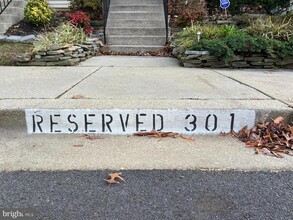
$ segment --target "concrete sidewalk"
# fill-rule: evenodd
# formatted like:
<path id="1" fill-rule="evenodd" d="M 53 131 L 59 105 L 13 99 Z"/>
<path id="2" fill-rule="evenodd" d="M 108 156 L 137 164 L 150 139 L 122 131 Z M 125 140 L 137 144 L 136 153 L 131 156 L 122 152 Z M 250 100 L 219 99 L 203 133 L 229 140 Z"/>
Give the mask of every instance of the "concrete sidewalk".
<path id="1" fill-rule="evenodd" d="M 42 170 L 99 169 L 203 169 L 280 170 L 292 169 L 293 157 L 287 157 L 281 160 L 273 157 L 257 156 L 243 147 L 243 143 L 227 137 L 196 137 L 193 143 L 184 143 L 177 139 L 160 142 L 143 138 L 109 137 L 100 141 L 90 143 L 78 140 L 75 136 L 57 135 L 26 135 L 25 109 L 195 109 L 218 110 L 233 109 L 254 110 L 256 114 L 256 121 L 270 120 L 278 116 L 284 116 L 287 122 L 291 122 L 293 118 L 293 71 L 285 70 L 263 70 L 189 69 L 178 66 L 176 59 L 170 58 L 102 56 L 92 58 L 75 67 L 0 67 L 0 76 L 0 152 L 1 170 L 11 171 L 18 170 Z M 73 147 L 76 143 L 85 146 L 80 149 Z M 81 98 L 72 99 L 77 96 Z"/>
<path id="2" fill-rule="evenodd" d="M 179 109 L 251 109 L 256 111 L 256 117 L 257 121 L 269 120 L 280 115 L 285 116 L 288 122 L 292 116 L 293 94 L 293 71 L 287 70 L 259 70 L 191 69 L 179 67 L 175 58 L 169 58 L 104 56 L 92 58 L 75 67 L 1 67 L 0 90 L 0 113 L 1 117 L 0 128 L 14 125 L 18 127 L 24 125 L 24 109 L 31 108 L 69 108 L 74 109 L 78 108 L 119 109 L 125 108 L 136 109 L 168 109 L 172 108 Z M 83 99 L 73 99 L 74 96 L 81 96 Z"/>

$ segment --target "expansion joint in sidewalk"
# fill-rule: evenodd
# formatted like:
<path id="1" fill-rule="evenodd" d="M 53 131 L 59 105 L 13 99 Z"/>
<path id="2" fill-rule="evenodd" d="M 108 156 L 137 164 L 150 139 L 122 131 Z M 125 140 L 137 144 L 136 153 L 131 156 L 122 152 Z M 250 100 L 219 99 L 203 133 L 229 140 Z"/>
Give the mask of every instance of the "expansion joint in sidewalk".
<path id="1" fill-rule="evenodd" d="M 91 76 L 102 68 L 103 67 L 100 67 L 94 71 L 79 81 L 68 89 L 56 97 L 55 99 L 59 99 L 60 98 L 64 95 L 69 91 L 74 88 L 81 83 Z"/>

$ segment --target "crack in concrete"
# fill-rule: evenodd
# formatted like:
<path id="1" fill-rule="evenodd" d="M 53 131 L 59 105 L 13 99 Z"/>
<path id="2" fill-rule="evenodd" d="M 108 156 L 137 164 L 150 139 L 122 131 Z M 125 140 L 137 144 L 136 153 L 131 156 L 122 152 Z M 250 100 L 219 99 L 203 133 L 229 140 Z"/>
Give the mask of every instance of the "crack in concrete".
<path id="1" fill-rule="evenodd" d="M 91 76 L 95 73 L 99 71 L 99 70 L 103 68 L 104 67 L 100 67 L 94 71 L 82 79 L 78 82 L 62 93 L 55 98 L 55 99 L 59 99 L 69 91 L 78 85 Z"/>

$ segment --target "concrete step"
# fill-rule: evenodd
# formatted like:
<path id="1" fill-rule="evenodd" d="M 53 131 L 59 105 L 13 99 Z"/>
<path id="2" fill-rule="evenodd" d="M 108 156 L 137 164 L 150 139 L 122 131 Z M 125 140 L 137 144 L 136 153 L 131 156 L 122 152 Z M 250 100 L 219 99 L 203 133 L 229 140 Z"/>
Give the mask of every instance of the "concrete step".
<path id="1" fill-rule="evenodd" d="M 151 20 L 145 19 L 127 19 L 123 20 L 119 19 L 108 19 L 107 23 L 107 27 L 112 27 L 110 28 L 117 27 L 121 28 L 132 27 L 139 27 L 143 28 L 150 27 L 154 27 L 159 28 L 157 27 L 163 28 L 165 27 L 165 23 L 163 19 L 155 19 Z"/>
<path id="2" fill-rule="evenodd" d="M 140 4 L 137 4 L 133 5 L 111 5 L 109 11 L 110 13 L 115 11 L 116 12 L 120 12 L 131 11 L 135 12 L 136 11 L 155 12 L 159 12 L 163 13 L 163 5 L 161 4 L 148 4 L 144 5 Z"/>
<path id="3" fill-rule="evenodd" d="M 155 46 L 156 45 L 161 46 L 165 44 L 166 40 L 165 36 L 164 35 L 160 36 L 132 36 L 122 35 L 124 36 L 118 35 L 111 35 L 107 37 L 108 41 L 109 42 L 113 45 L 151 45 Z"/>
<path id="4" fill-rule="evenodd" d="M 19 16 L 16 15 L 16 16 L 8 14 L 1 14 L 0 17 L 0 23 L 7 23 L 14 24 L 21 20 L 19 17 Z"/>
<path id="5" fill-rule="evenodd" d="M 144 5 L 153 4 L 162 4 L 163 1 L 161 0 L 111 0 L 111 5 L 125 5 L 138 4 L 136 5 L 140 4 Z"/>
<path id="6" fill-rule="evenodd" d="M 122 52 L 146 52 L 155 51 L 159 51 L 165 48 L 163 47 L 165 46 L 161 46 L 145 45 L 108 45 L 106 46 L 101 48 L 102 51 Z"/>
<path id="7" fill-rule="evenodd" d="M 115 27 L 117 28 L 107 27 L 107 33 L 110 35 L 124 35 L 143 36 L 161 36 L 166 34 L 166 29 L 164 28 L 153 28 L 155 27 L 149 28 L 133 27 L 123 28 Z"/>
<path id="8" fill-rule="evenodd" d="M 150 12 L 140 11 L 142 12 L 134 11 L 127 11 L 123 12 L 113 12 L 109 13 L 108 18 L 109 19 L 160 19 L 164 20 L 164 15 L 163 13 L 155 12 Z"/>

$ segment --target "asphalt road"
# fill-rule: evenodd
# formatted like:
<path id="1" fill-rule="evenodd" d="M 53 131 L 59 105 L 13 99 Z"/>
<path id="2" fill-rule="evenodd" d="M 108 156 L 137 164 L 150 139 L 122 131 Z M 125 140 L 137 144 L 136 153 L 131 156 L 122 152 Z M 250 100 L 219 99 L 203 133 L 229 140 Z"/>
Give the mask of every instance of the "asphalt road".
<path id="1" fill-rule="evenodd" d="M 0 174 L 0 208 L 34 208 L 37 212 L 37 219 L 79 219 L 160 219 L 234 219 L 240 220 L 249 219 L 261 220 L 270 219 L 293 219 L 292 203 L 293 199 L 293 172 L 284 172 L 272 173 L 268 172 L 206 171 L 188 171 L 159 170 L 155 171 L 123 171 L 126 182 L 119 185 L 108 186 L 103 180 L 107 177 L 108 171 L 77 171 L 55 172 L 16 172 Z"/>

